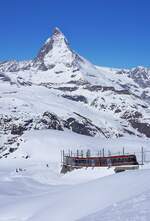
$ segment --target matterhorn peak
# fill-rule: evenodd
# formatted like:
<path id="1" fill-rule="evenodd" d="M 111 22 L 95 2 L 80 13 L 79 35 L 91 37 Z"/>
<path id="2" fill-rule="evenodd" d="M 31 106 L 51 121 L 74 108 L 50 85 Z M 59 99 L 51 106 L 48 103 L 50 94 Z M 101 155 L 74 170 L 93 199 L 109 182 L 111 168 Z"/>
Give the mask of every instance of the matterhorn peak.
<path id="1" fill-rule="evenodd" d="M 60 43 L 64 44 L 62 43 L 68 44 L 68 42 L 65 36 L 58 27 L 56 27 L 53 29 L 52 36 L 46 40 L 45 44 L 52 43 L 53 41 L 53 44 L 57 43 L 59 41 L 63 41 Z"/>
<path id="2" fill-rule="evenodd" d="M 54 29 L 51 37 L 47 39 L 47 40 L 43 46 L 40 50 L 37 56 L 34 60 L 34 67 L 38 67 L 39 69 L 44 70 L 50 69 L 56 65 L 58 63 L 72 62 L 72 59 L 73 53 L 69 46 L 68 42 L 64 35 L 60 30 L 60 29 L 56 27 Z"/>
<path id="3" fill-rule="evenodd" d="M 55 27 L 53 30 L 53 35 L 59 36 L 57 35 L 63 35 L 64 37 L 64 35 L 58 27 Z"/>

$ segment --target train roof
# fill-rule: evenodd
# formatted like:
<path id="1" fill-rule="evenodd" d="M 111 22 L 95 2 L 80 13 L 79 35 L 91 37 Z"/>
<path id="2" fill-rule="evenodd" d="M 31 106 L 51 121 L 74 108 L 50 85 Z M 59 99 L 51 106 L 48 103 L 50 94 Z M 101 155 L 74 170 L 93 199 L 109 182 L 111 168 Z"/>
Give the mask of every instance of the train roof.
<path id="1" fill-rule="evenodd" d="M 118 159 L 119 158 L 123 158 L 136 157 L 134 154 L 131 154 L 127 155 L 119 155 L 105 156 L 88 156 L 90 157 L 86 156 L 88 157 L 76 156 L 65 156 L 67 157 L 75 159 L 88 159 L 86 158 L 91 159 L 108 158 L 114 158 L 112 159 L 117 158 Z"/>

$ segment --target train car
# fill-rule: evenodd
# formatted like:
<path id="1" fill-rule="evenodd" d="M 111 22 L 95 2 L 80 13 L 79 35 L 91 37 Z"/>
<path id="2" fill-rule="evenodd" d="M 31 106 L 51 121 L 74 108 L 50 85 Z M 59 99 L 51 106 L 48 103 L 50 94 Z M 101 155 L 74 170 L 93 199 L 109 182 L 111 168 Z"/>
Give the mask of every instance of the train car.
<path id="1" fill-rule="evenodd" d="M 102 167 L 121 166 L 125 166 L 138 165 L 138 163 L 135 155 L 134 154 L 132 155 L 119 155 L 115 156 L 97 157 L 88 157 L 74 156 L 76 157 L 70 156 L 64 156 L 63 163 L 63 168 L 66 170 L 70 171 L 76 168 L 89 167 Z"/>

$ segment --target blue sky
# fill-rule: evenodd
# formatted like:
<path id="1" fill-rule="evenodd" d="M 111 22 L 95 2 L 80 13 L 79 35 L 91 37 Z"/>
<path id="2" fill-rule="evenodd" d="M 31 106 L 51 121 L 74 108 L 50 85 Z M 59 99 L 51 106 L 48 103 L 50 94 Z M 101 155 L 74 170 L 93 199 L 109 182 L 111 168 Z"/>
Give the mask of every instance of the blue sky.
<path id="1" fill-rule="evenodd" d="M 55 26 L 59 27 L 65 34 L 69 41 L 72 48 L 80 54 L 94 63 L 102 66 L 119 67 L 132 67 L 141 65 L 150 67 L 150 0 L 0 0 L 0 60 L 16 59 L 19 60 L 30 59 L 35 56 L 43 43 L 50 35 Z"/>

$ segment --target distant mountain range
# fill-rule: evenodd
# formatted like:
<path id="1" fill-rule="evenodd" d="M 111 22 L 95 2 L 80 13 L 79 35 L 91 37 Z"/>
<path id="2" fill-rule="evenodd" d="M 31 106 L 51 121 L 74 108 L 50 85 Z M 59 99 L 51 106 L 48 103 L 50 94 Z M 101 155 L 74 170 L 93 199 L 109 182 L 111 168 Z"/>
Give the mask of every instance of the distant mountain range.
<path id="1" fill-rule="evenodd" d="M 40 50 L 38 54 L 33 60 L 20 62 L 12 61 L 0 62 L 0 145 L 1 157 L 8 154 L 18 148 L 22 136 L 26 131 L 47 129 L 66 130 L 70 130 L 76 133 L 92 136 L 99 136 L 107 138 L 117 138 L 123 136 L 131 136 L 150 137 L 150 68 L 138 67 L 131 69 L 123 69 L 100 67 L 94 65 L 79 55 L 71 49 L 67 40 L 61 31 L 57 28 L 55 28 L 51 37 L 45 43 Z"/>

